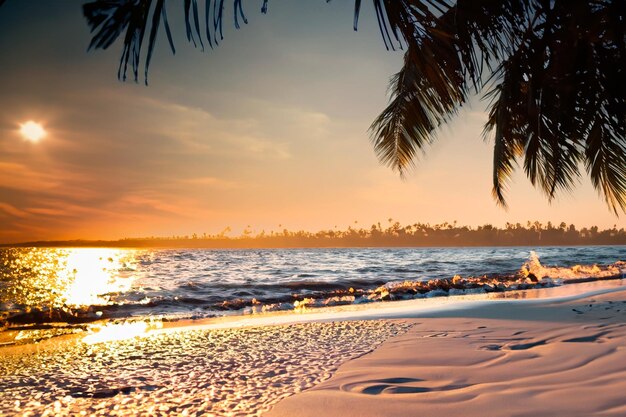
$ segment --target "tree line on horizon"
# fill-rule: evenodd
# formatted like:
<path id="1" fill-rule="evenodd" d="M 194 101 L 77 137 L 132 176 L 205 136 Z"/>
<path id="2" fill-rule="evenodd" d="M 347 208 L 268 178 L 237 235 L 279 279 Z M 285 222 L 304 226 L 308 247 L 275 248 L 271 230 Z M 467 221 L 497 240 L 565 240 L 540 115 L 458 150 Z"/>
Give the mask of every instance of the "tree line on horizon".
<path id="1" fill-rule="evenodd" d="M 163 237 L 124 238 L 116 241 L 93 241 L 81 240 L 48 242 L 30 242 L 18 246 L 108 246 L 131 247 L 195 247 L 218 248 L 269 248 L 298 247 L 414 247 L 437 246 L 536 246 L 559 245 L 626 245 L 626 229 L 615 226 L 601 230 L 597 226 L 585 227 L 577 229 L 575 225 L 562 222 L 558 224 L 527 221 L 525 225 L 520 223 L 506 223 L 503 228 L 488 224 L 476 226 L 459 226 L 456 221 L 437 224 L 419 223 L 404 225 L 389 218 L 388 226 L 384 226 L 379 222 L 366 227 L 349 226 L 342 230 L 337 228 L 321 230 L 316 232 L 302 230 L 292 231 L 285 228 L 279 231 L 267 231 L 253 232 L 249 225 L 239 236 L 230 236 L 230 226 L 217 234 L 198 234 Z"/>

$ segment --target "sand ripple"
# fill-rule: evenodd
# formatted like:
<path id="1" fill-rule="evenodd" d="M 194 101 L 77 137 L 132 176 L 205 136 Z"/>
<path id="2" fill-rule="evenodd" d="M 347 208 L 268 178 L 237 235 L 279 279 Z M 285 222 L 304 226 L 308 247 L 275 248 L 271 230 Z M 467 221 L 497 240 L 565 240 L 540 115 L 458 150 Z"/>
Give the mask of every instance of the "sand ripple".
<path id="1" fill-rule="evenodd" d="M 470 416 L 507 417 L 549 416 L 554 417 L 626 417 L 626 290 L 565 301 L 521 302 L 496 303 L 462 311 L 439 312 L 437 317 L 422 318 L 405 334 L 390 340 L 370 354 L 342 365 L 330 379 L 312 389 L 281 402 L 268 413 L 266 417 L 318 416 L 323 415 L 349 417 L 392 417 L 425 416 L 464 417 Z"/>

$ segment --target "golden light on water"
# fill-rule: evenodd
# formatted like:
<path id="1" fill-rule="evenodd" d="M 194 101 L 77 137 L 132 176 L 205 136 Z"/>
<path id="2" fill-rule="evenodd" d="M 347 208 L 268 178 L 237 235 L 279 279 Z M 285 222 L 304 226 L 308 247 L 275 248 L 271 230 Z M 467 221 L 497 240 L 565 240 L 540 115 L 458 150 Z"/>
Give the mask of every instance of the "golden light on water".
<path id="1" fill-rule="evenodd" d="M 132 250 L 77 248 L 75 249 L 15 249 L 4 252 L 2 261 L 9 285 L 5 287 L 0 287 L 0 301 L 7 300 L 20 305 L 40 308 L 60 308 L 110 304 L 114 295 L 130 291 L 136 276 L 132 267 L 136 260 L 137 252 Z"/>
<path id="2" fill-rule="evenodd" d="M 119 250 L 107 249 L 74 249 L 69 251 L 63 273 L 68 274 L 68 279 L 65 280 L 69 283 L 63 294 L 67 305 L 88 305 L 107 304 L 109 300 L 107 296 L 109 294 L 128 291 L 132 285 L 132 278 L 120 276 L 119 272 L 125 267 L 122 258 L 123 252 Z"/>
<path id="3" fill-rule="evenodd" d="M 47 135 L 47 133 L 44 128 L 41 124 L 31 120 L 20 125 L 20 133 L 24 139 L 34 143 L 37 143 Z"/>

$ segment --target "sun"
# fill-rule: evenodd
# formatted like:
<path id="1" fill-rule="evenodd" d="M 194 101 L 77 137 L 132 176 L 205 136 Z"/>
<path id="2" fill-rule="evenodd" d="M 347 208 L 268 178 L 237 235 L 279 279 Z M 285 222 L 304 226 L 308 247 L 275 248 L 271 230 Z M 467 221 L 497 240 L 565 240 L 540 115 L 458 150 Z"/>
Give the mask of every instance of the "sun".
<path id="1" fill-rule="evenodd" d="M 36 143 L 46 136 L 47 133 L 41 124 L 38 123 L 31 120 L 24 123 L 20 125 L 20 133 L 23 137 L 25 139 L 31 142 Z"/>

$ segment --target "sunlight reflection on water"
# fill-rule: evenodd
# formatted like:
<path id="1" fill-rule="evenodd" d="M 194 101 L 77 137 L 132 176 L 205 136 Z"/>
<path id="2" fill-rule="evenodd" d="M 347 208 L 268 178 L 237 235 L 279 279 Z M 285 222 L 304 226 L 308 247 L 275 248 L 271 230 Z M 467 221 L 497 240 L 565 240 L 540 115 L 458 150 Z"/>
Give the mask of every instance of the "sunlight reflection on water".
<path id="1" fill-rule="evenodd" d="M 110 304 L 112 294 L 127 292 L 133 285 L 133 275 L 128 273 L 127 265 L 134 263 L 134 250 L 102 249 L 81 249 L 50 249 L 46 250 L 26 249 L 10 249 L 2 252 L 2 286 L 0 286 L 0 302 L 32 307 L 42 307 L 55 308 Z"/>
<path id="2" fill-rule="evenodd" d="M 106 304 L 110 301 L 106 295 L 111 293 L 126 292 L 132 287 L 132 275 L 121 276 L 120 272 L 126 263 L 132 259 L 132 251 L 126 251 L 107 249 L 88 249 L 78 250 L 74 249 L 67 252 L 66 267 L 63 272 L 71 275 L 67 281 L 71 284 L 65 289 L 64 297 L 69 305 L 83 305 Z"/>
<path id="3" fill-rule="evenodd" d="M 548 277 L 547 285 L 559 285 L 561 279 L 584 276 L 619 275 L 619 267 L 626 271 L 625 264 L 613 264 L 626 256 L 626 247 L 537 247 L 537 256 L 529 258 L 534 248 L 369 248 L 250 250 L 55 248 L 0 248 L 0 329 L 6 323 L 16 324 L 67 323 L 79 324 L 100 319 L 128 319 L 144 317 L 174 319 L 191 319 L 272 311 L 295 311 L 326 306 L 433 297 L 439 295 L 461 295 L 467 292 L 492 292 L 526 287 L 530 274 L 520 275 L 520 268 L 527 264 L 535 278 Z M 485 273 L 500 280 L 465 284 L 461 278 L 482 277 Z M 614 265 L 608 270 L 575 266 L 579 264 Z M 428 281 L 444 279 L 440 283 Z"/>

